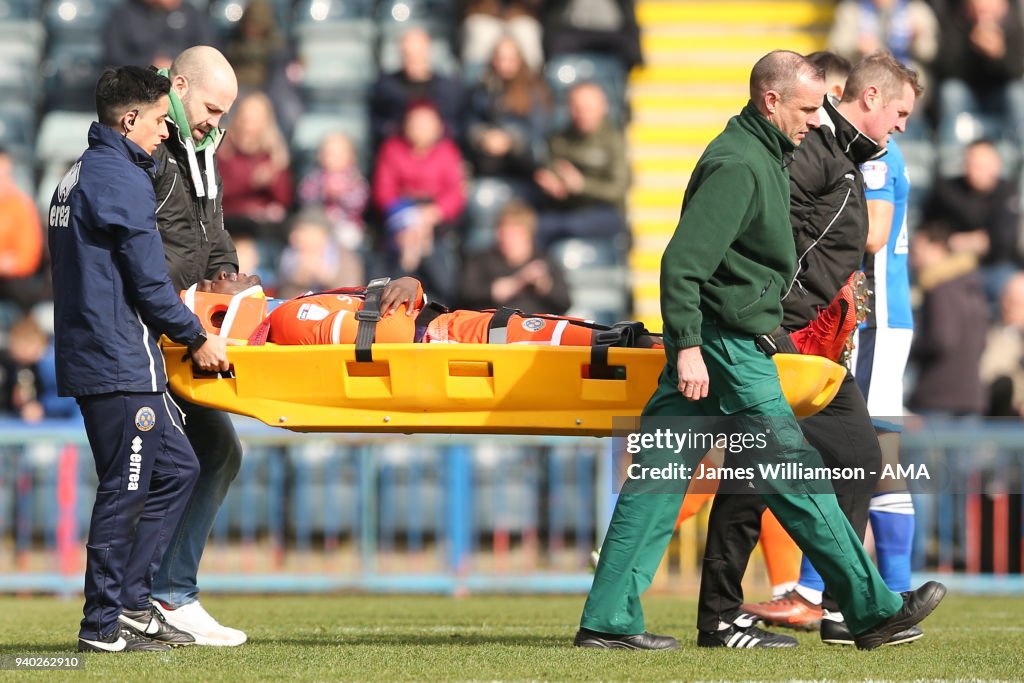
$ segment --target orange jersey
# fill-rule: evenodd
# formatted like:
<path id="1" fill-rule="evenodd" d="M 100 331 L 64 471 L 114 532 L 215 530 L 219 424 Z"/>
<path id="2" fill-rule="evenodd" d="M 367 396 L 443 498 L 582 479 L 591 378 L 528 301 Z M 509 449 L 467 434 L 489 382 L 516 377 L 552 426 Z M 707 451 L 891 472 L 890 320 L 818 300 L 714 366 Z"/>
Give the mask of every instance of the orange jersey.
<path id="1" fill-rule="evenodd" d="M 574 323 L 568 318 L 553 319 L 514 314 L 509 319 L 506 327 L 505 344 L 519 344 L 591 346 L 592 329 Z M 488 343 L 490 323 L 494 313 L 465 310 L 457 310 L 438 316 L 429 323 L 422 341 L 426 343 Z"/>
<path id="2" fill-rule="evenodd" d="M 288 345 L 350 344 L 355 342 L 358 326 L 355 314 L 363 305 L 363 296 L 356 294 L 333 293 L 313 295 L 287 301 L 276 307 L 269 316 L 269 332 L 267 340 L 274 343 Z M 396 311 L 383 317 L 376 325 L 376 342 L 392 343 L 413 342 L 415 335 L 415 316 L 406 315 L 406 307 L 403 303 Z M 417 304 L 422 305 L 422 290 L 417 295 Z"/>
<path id="3" fill-rule="evenodd" d="M 362 306 L 363 298 L 360 294 L 326 293 L 298 298 L 280 304 L 270 313 L 268 342 L 286 345 L 332 344 L 350 344 L 355 342 L 358 326 L 355 314 Z M 375 339 L 376 343 L 395 343 L 421 341 L 425 343 L 488 343 L 489 327 L 494 312 L 459 310 L 439 315 L 429 322 L 421 339 L 417 339 L 415 317 L 407 315 L 404 305 L 393 313 L 384 317 L 377 323 Z M 569 319 L 553 319 L 514 314 L 510 318 L 506 327 L 505 344 L 524 344 L 590 346 L 592 337 L 591 329 L 574 323 Z M 420 291 L 414 313 L 418 312 L 424 300 Z"/>

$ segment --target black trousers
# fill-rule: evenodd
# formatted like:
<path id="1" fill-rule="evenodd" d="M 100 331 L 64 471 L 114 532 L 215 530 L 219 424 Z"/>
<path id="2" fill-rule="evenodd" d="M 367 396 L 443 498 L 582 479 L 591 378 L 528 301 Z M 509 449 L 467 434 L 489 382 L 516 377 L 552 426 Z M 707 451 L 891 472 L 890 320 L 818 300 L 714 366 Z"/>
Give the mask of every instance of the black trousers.
<path id="1" fill-rule="evenodd" d="M 99 482 L 89 529 L 85 583 L 85 603 L 79 636 L 91 640 L 103 638 L 115 630 L 122 608 L 135 610 L 148 607 L 152 579 L 199 474 L 199 464 L 184 432 L 180 415 L 165 393 L 127 393 L 119 392 L 79 398 L 78 402 L 83 416 Z"/>
<path id="2" fill-rule="evenodd" d="M 836 396 L 828 406 L 816 415 L 800 421 L 806 440 L 819 451 L 826 467 L 863 467 L 867 476 L 862 480 L 848 479 L 833 481 L 839 505 L 862 541 L 868 521 L 870 500 L 881 470 L 882 454 L 864 399 L 852 375 L 847 374 Z M 720 622 L 730 623 L 739 613 L 743 598 L 741 583 L 751 554 L 759 538 L 761 517 L 766 507 L 761 496 L 744 493 L 732 493 L 721 487 L 712 505 L 703 563 L 698 610 L 698 630 L 717 631 Z M 827 594 L 827 585 L 823 606 L 832 611 L 839 609 Z M 728 454 L 724 465 L 731 465 Z"/>

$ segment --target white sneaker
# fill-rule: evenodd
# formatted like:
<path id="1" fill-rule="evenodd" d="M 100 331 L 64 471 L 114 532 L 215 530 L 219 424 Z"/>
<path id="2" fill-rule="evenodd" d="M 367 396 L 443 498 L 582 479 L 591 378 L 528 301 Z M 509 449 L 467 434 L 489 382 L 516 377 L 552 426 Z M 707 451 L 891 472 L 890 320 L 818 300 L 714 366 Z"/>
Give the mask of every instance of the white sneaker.
<path id="1" fill-rule="evenodd" d="M 224 626 L 215 620 L 200 604 L 198 600 L 176 609 L 167 608 L 158 601 L 153 600 L 156 607 L 165 617 L 168 623 L 176 628 L 192 635 L 195 639 L 195 645 L 230 647 L 241 645 L 247 641 L 247 634 L 240 630 Z"/>

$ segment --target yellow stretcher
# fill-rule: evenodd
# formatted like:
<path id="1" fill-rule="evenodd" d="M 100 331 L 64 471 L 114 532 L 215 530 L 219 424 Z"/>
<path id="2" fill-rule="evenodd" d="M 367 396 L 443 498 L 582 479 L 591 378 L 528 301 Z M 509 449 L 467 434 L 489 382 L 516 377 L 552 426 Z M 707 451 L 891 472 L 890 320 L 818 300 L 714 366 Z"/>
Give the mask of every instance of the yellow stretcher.
<path id="1" fill-rule="evenodd" d="M 590 347 L 465 344 L 374 344 L 372 362 L 356 362 L 354 345 L 233 347 L 229 351 L 234 377 L 211 377 L 195 371 L 183 348 L 163 340 L 170 384 L 176 393 L 196 403 L 255 418 L 269 425 L 304 432 L 481 433 L 502 434 L 611 435 L 613 418 L 637 417 L 652 393 L 665 362 L 664 350 L 610 348 L 607 363 L 616 368 L 613 379 L 592 379 Z M 821 357 L 781 354 L 774 356 L 785 394 L 798 417 L 813 415 L 832 400 L 847 371 L 841 366 Z"/>

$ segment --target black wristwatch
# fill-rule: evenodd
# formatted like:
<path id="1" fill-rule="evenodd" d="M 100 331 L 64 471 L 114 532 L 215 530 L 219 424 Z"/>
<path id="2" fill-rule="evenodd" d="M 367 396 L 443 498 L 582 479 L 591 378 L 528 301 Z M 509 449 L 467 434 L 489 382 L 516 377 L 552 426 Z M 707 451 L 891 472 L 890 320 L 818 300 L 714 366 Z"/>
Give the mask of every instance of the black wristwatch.
<path id="1" fill-rule="evenodd" d="M 208 336 L 205 330 L 200 330 L 195 337 L 190 340 L 187 345 L 188 354 L 193 354 L 197 351 L 204 345 L 208 338 Z"/>

